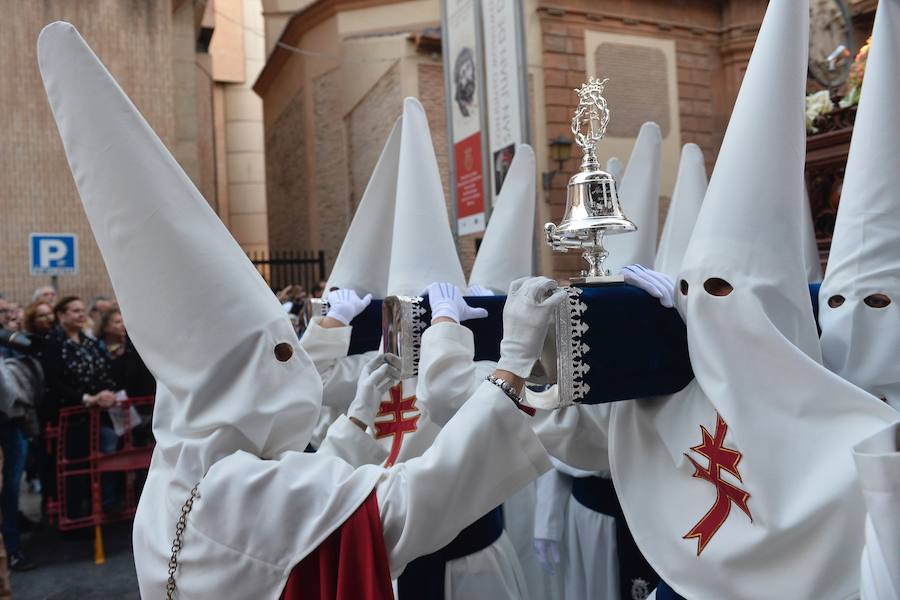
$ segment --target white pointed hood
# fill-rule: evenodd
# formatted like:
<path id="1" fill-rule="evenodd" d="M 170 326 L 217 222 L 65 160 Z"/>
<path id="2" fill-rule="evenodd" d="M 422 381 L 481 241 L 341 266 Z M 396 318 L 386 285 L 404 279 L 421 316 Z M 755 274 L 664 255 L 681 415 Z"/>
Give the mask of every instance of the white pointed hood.
<path id="1" fill-rule="evenodd" d="M 808 191 L 804 184 L 804 191 L 803 213 L 801 221 L 802 248 L 807 279 L 808 283 L 817 283 L 822 281 L 822 274 L 821 263 L 818 250 Z"/>
<path id="2" fill-rule="evenodd" d="M 402 135 L 402 115 L 396 122 L 387 140 L 355 213 L 329 277 L 326 289 L 334 287 L 354 289 L 360 297 L 370 293 L 377 298 L 386 297 L 391 255 L 392 237 L 400 161 L 401 146 L 404 142 Z"/>
<path id="3" fill-rule="evenodd" d="M 180 509 L 198 482 L 200 497 L 190 514 L 176 578 L 180 597 L 277 597 L 293 565 L 314 548 L 355 510 L 375 486 L 379 470 L 353 470 L 341 461 L 303 453 L 320 409 L 321 381 L 278 302 L 235 241 L 141 115 L 71 24 L 58 22 L 45 27 L 38 40 L 38 62 L 51 107 L 81 199 L 135 345 L 158 382 L 153 424 L 156 446 L 134 524 L 133 547 L 142 597 L 164 596 L 168 560 Z M 247 526 L 248 507 L 266 507 L 252 515 L 252 526 Z M 287 514 L 295 515 L 290 528 L 283 525 Z"/>
<path id="4" fill-rule="evenodd" d="M 414 98 L 406 98 L 404 102 L 401 145 L 390 269 L 387 290 L 388 295 L 419 296 L 429 284 L 438 281 L 445 281 L 465 289 L 465 278 L 457 253 L 449 223 L 440 174 L 425 112 L 420 102 Z"/>
<path id="5" fill-rule="evenodd" d="M 826 365 L 855 384 L 887 400 L 900 410 L 900 361 L 896 358 L 900 343 L 900 138 L 900 111 L 897 106 L 897 96 L 900 91 L 900 4 L 895 0 L 882 0 L 878 5 L 863 87 L 856 120 L 826 274 L 820 292 L 820 316 L 822 349 Z M 890 299 L 890 304 L 883 306 L 885 300 L 879 294 Z"/>
<path id="6" fill-rule="evenodd" d="M 613 405 L 609 452 L 614 483 L 635 541 L 664 581 L 685 598 L 755 599 L 775 589 L 779 597 L 801 599 L 848 598 L 858 595 L 865 512 L 850 448 L 884 428 L 896 418 L 891 409 L 821 366 L 817 334 L 807 287 L 800 240 L 805 150 L 803 106 L 807 72 L 809 4 L 798 0 L 770 0 L 677 281 L 677 308 L 684 318 L 695 381 L 671 397 Z"/>
<path id="7" fill-rule="evenodd" d="M 605 237 L 604 245 L 610 252 L 605 264 L 612 274 L 616 274 L 622 267 L 635 263 L 649 266 L 653 264 L 656 254 L 658 228 L 659 206 L 661 135 L 659 127 L 656 123 L 648 122 L 642 125 L 627 165 L 618 186 L 619 199 L 624 213 L 638 228 L 635 232 Z"/>
<path id="8" fill-rule="evenodd" d="M 683 146 L 677 178 L 656 256 L 654 269 L 668 275 L 674 279 L 678 274 L 708 185 L 704 157 L 701 149 L 696 144 L 688 143 Z"/>
<path id="9" fill-rule="evenodd" d="M 242 449 L 258 455 L 274 455 L 287 449 L 304 449 L 320 408 L 321 383 L 311 363 L 300 348 L 289 321 L 271 291 L 199 192 L 102 64 L 71 25 L 58 23 L 48 26 L 40 37 L 38 58 L 47 93 L 85 210 L 105 263 L 131 337 L 162 390 L 155 407 L 154 432 L 160 447 L 217 436 L 223 426 L 241 435 L 239 444 L 205 445 L 191 467 L 197 480 L 220 454 Z M 229 389 L 252 372 L 260 403 L 236 396 Z M 278 362 L 272 348 L 286 342 L 294 350 L 292 359 Z M 284 384 L 299 377 L 307 383 L 301 388 Z"/>
<path id="10" fill-rule="evenodd" d="M 605 170 L 613 176 L 617 183 L 621 183 L 621 179 L 624 173 L 625 168 L 620 159 L 616 157 L 610 157 L 607 161 Z"/>
<path id="11" fill-rule="evenodd" d="M 506 293 L 512 280 L 532 275 L 532 256 L 534 236 L 535 192 L 535 160 L 532 147 L 522 144 L 517 147 L 510 169 L 494 205 L 488 225 L 469 278 L 469 286 L 479 285 L 500 294 Z"/>

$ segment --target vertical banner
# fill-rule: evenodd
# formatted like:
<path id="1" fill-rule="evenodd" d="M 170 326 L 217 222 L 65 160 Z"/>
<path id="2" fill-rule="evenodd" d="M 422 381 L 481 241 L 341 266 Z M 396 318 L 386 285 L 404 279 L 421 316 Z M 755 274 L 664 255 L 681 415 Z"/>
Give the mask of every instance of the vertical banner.
<path id="1" fill-rule="evenodd" d="M 528 142 L 528 97 L 526 55 L 520 0 L 480 0 L 482 14 L 488 112 L 488 156 L 490 167 L 490 183 L 491 201 L 498 194 L 512 160 L 517 144 Z"/>
<path id="2" fill-rule="evenodd" d="M 457 235 L 465 235 L 485 230 L 485 182 L 482 132 L 483 89 L 482 63 L 475 0 L 444 0 L 442 20 L 443 58 L 447 98 L 449 139 L 452 149 L 450 156 L 451 191 L 456 215 Z"/>

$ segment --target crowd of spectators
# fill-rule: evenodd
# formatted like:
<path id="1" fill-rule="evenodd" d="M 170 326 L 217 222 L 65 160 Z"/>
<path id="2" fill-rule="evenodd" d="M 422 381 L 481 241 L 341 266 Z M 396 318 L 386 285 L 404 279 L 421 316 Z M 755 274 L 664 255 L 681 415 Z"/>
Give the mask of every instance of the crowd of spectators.
<path id="1" fill-rule="evenodd" d="M 47 499 L 56 498 L 60 483 L 56 479 L 56 455 L 48 451 L 43 435 L 48 425 L 56 424 L 61 409 L 74 406 L 94 407 L 100 411 L 100 451 L 106 455 L 120 448 L 121 438 L 110 416 L 122 399 L 155 395 L 155 381 L 128 337 L 126 326 L 115 299 L 104 296 L 94 297 L 88 305 L 78 296 L 59 297 L 52 285 L 35 289 L 29 304 L 23 306 L 0 294 L 0 330 L 25 335 L 30 342 L 29 351 L 16 351 L 13 345 L 0 344 L 0 461 L 2 472 L 0 487 L 0 598 L 8 585 L 7 567 L 15 571 L 28 570 L 37 566 L 22 550 L 21 533 L 39 528 L 43 524 L 30 521 L 18 508 L 22 483 L 27 484 L 30 494 L 42 494 L 42 517 L 46 517 Z M 300 335 L 307 324 L 303 309 L 307 299 L 324 296 L 326 281 L 320 281 L 308 291 L 301 285 L 290 285 L 276 294 Z M 72 519 L 91 513 L 90 486 L 87 476 L 77 475 L 66 478 L 66 515 Z M 67 460 L 86 458 L 89 451 L 89 419 L 85 414 L 83 419 L 69 419 L 64 451 Z M 101 483 L 102 506 L 105 512 L 115 512 L 123 499 L 124 478 L 104 474 Z M 141 412 L 138 419 L 145 425 L 132 433 L 133 439 L 152 443 L 151 415 Z"/>
<path id="2" fill-rule="evenodd" d="M 55 455 L 47 451 L 42 435 L 48 424 L 55 424 L 61 409 L 73 406 L 95 407 L 100 411 L 100 451 L 105 454 L 115 452 L 121 444 L 121 432 L 110 416 L 124 398 L 151 396 L 155 393 L 155 381 L 129 340 L 122 316 L 114 299 L 102 296 L 94 298 L 88 307 L 77 295 L 58 298 L 55 288 L 46 286 L 35 290 L 30 304 L 24 308 L 0 295 L 0 330 L 20 333 L 29 339 L 30 347 L 26 353 L 0 344 L 0 442 L 3 482 L 0 491 L 0 525 L 6 557 L 0 565 L 0 591 L 3 586 L 3 566 L 14 570 L 28 570 L 36 566 L 21 549 L 21 532 L 41 526 L 26 518 L 19 510 L 20 487 L 24 480 L 32 493 L 43 494 L 42 510 L 45 516 L 47 498 L 57 498 Z M 66 478 L 66 515 L 71 518 L 90 515 L 91 509 L 89 479 L 83 475 Z M 64 451 L 67 459 L 83 459 L 89 455 L 89 419 L 86 415 L 69 420 Z M 103 511 L 114 512 L 122 506 L 124 479 L 106 475 L 101 479 Z M 150 415 L 141 415 L 145 437 L 152 442 L 149 431 Z"/>

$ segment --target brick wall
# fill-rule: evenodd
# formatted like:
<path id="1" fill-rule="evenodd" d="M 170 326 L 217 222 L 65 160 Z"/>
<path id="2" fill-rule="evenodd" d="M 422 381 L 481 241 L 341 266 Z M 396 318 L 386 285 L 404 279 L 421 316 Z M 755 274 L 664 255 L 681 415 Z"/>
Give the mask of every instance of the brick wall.
<path id="1" fill-rule="evenodd" d="M 755 0 L 738 11 L 724 9 L 716 3 L 692 1 L 680 4 L 678 9 L 671 3 L 654 0 L 644 0 L 639 8 L 630 8 L 634 15 L 622 14 L 622 3 L 611 0 L 564 0 L 538 9 L 541 22 L 547 131 L 548 139 L 561 135 L 571 138 L 570 121 L 575 101 L 572 89 L 584 82 L 586 74 L 585 31 L 590 30 L 666 39 L 675 41 L 678 87 L 678 107 L 682 143 L 695 142 L 703 149 L 709 173 L 714 164 L 730 111 L 759 24 L 750 17 L 762 15 L 757 5 L 764 6 L 764 2 Z M 561 218 L 565 207 L 567 177 L 558 174 L 549 193 L 550 211 L 555 223 Z M 582 268 L 580 256 L 571 253 L 554 255 L 554 272 L 559 277 L 569 276 Z M 577 172 L 580 157 L 577 148 L 562 170 L 566 173 Z M 661 198 L 660 223 L 664 221 L 669 198 Z M 618 101 L 620 106 L 635 106 L 626 99 Z"/>
<path id="2" fill-rule="evenodd" d="M 389 134 L 396 120 L 402 112 L 402 95 L 399 64 L 395 64 L 386 72 L 363 98 L 355 105 L 346 118 L 346 124 L 349 152 L 350 193 L 354 210 L 360 201 Z"/>
<path id="3" fill-rule="evenodd" d="M 83 211 L 44 92 L 36 62 L 36 40 L 41 27 L 55 20 L 67 20 L 75 25 L 170 149 L 174 140 L 173 96 L 172 7 L 170 0 L 151 2 L 125 2 L 118 0 L 42 0 L 4 3 L 4 17 L 0 21 L 0 73 L 4 82 L 0 90 L 0 213 L 0 291 L 18 302 L 29 301 L 34 288 L 47 282 L 47 277 L 32 277 L 29 273 L 27 240 L 29 232 L 72 232 L 79 236 L 79 275 L 59 277 L 60 292 L 89 296 L 112 293 L 107 275 Z"/>
<path id="4" fill-rule="evenodd" d="M 304 169 L 306 152 L 306 133 L 304 125 L 304 94 L 302 88 L 296 94 L 266 133 L 265 147 L 269 243 L 270 250 L 294 250 L 313 249 L 309 230 L 308 189 L 307 176 Z"/>
<path id="5" fill-rule="evenodd" d="M 325 251 L 327 267 L 329 271 L 339 251 L 352 217 L 352 204 L 348 174 L 346 136 L 343 119 L 334 113 L 334 107 L 340 104 L 342 76 L 340 69 L 334 69 L 313 80 L 315 159 L 315 196 L 318 208 L 318 230 L 319 249 Z"/>

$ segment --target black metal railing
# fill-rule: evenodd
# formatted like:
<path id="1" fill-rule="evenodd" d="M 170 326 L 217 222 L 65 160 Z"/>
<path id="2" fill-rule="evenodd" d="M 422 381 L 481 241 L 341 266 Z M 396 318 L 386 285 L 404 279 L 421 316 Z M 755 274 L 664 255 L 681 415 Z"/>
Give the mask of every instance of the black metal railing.
<path id="1" fill-rule="evenodd" d="M 280 290 L 290 285 L 302 285 L 308 291 L 315 289 L 319 281 L 326 279 L 325 256 L 324 251 L 278 250 L 267 252 L 257 252 L 248 254 L 251 261 L 273 290 Z"/>

